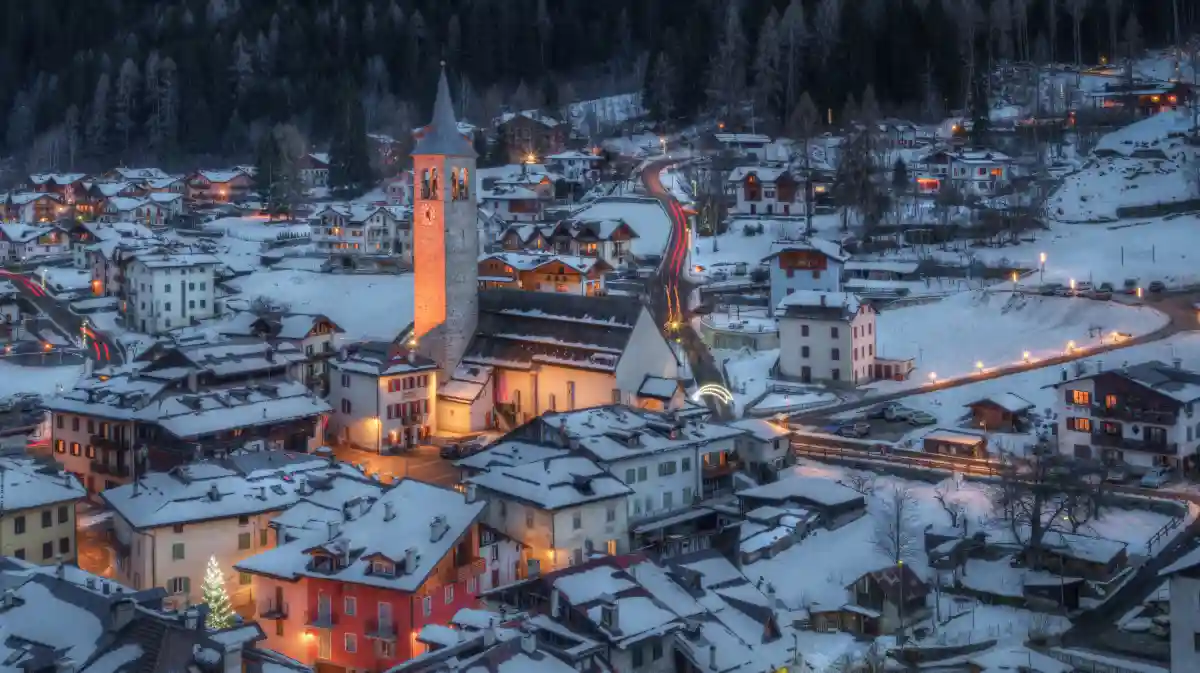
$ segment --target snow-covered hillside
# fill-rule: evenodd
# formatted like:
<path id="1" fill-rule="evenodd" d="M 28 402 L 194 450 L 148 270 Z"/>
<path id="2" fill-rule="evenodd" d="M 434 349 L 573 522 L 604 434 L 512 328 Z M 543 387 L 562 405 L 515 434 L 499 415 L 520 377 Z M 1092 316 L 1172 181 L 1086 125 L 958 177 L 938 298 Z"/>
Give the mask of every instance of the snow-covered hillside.
<path id="1" fill-rule="evenodd" d="M 1114 221 L 1120 218 L 1120 209 L 1174 203 L 1200 198 L 1200 173 L 1197 169 L 1197 150 L 1185 144 L 1183 135 L 1191 130 L 1191 115 L 1186 111 L 1162 113 L 1127 126 L 1101 138 L 1088 162 L 1081 171 L 1067 177 L 1049 200 L 1047 210 L 1049 218 L 1062 222 L 1091 222 Z"/>

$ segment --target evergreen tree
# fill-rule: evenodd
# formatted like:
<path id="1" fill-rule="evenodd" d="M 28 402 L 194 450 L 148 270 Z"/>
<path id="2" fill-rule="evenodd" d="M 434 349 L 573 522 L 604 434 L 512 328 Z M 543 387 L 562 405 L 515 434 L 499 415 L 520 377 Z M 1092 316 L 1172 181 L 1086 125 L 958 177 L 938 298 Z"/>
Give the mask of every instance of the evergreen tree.
<path id="1" fill-rule="evenodd" d="M 909 176 L 907 166 L 901 157 L 897 157 L 892 170 L 892 186 L 899 194 L 907 191 L 909 184 Z"/>
<path id="2" fill-rule="evenodd" d="M 990 126 L 990 113 L 986 88 L 986 72 L 979 71 L 972 82 L 970 101 L 970 113 L 972 124 L 970 135 L 971 143 L 978 148 L 983 148 L 988 146 Z"/>
<path id="3" fill-rule="evenodd" d="M 334 193 L 341 198 L 351 198 L 359 196 L 372 186 L 372 174 L 367 140 L 364 111 L 361 99 L 352 87 L 346 85 L 340 94 L 336 112 L 334 133 L 330 151 L 329 184 Z"/>
<path id="4" fill-rule="evenodd" d="M 295 126 L 279 124 L 263 133 L 257 148 L 254 187 L 269 218 L 288 217 L 302 195 L 298 164 L 304 153 L 304 142 Z"/>
<path id="5" fill-rule="evenodd" d="M 207 566 L 202 587 L 203 600 L 209 609 L 205 625 L 210 629 L 222 629 L 231 627 L 234 623 L 234 614 L 225 585 L 225 579 L 215 557 L 211 556 Z"/>
<path id="6" fill-rule="evenodd" d="M 107 150 L 108 135 L 109 77 L 108 73 L 102 72 L 97 82 L 89 110 L 89 116 L 86 127 L 86 139 L 88 147 L 91 153 L 98 156 L 103 155 Z"/>

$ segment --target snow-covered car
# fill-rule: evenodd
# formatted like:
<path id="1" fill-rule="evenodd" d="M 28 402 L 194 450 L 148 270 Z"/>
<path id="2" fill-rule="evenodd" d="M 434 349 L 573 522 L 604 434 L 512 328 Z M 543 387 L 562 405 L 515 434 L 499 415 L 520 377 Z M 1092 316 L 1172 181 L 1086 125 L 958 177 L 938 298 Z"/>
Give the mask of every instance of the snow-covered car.
<path id="1" fill-rule="evenodd" d="M 842 425 L 837 429 L 836 434 L 844 437 L 853 438 L 860 438 L 869 435 L 871 428 L 869 423 L 863 422 L 857 422 L 855 423 Z"/>
<path id="2" fill-rule="evenodd" d="M 889 402 L 872 408 L 867 414 L 867 418 L 876 419 L 882 419 L 890 422 L 901 421 L 906 419 L 911 410 L 897 402 Z"/>
<path id="3" fill-rule="evenodd" d="M 1141 488 L 1157 489 L 1167 484 L 1170 479 L 1170 469 L 1160 467 L 1145 473 L 1140 481 Z"/>
<path id="4" fill-rule="evenodd" d="M 907 418 L 908 424 L 915 426 L 926 426 L 936 424 L 937 420 L 935 416 L 926 412 L 920 411 L 912 411 Z"/>

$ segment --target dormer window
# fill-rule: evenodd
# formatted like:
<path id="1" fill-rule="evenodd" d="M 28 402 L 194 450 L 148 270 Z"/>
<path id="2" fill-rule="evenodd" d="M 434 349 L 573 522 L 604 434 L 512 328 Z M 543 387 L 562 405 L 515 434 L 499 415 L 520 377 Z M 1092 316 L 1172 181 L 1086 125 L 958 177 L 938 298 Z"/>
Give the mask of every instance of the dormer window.
<path id="1" fill-rule="evenodd" d="M 335 570 L 333 559 L 332 557 L 324 555 L 314 555 L 312 561 L 312 569 L 318 572 L 331 573 Z"/>
<path id="2" fill-rule="evenodd" d="M 371 562 L 371 574 L 376 575 L 383 575 L 390 576 L 395 574 L 395 567 L 393 563 L 383 559 L 376 559 Z"/>

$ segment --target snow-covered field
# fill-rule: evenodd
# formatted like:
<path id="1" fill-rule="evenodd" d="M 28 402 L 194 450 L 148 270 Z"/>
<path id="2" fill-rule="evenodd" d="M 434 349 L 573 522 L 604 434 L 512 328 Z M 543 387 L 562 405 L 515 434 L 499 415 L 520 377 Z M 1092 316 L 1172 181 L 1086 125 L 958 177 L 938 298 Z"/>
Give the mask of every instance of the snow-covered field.
<path id="1" fill-rule="evenodd" d="M 1103 337 L 1111 341 L 1113 331 L 1136 335 L 1154 331 L 1168 322 L 1167 316 L 1153 309 L 1079 298 L 1045 297 L 998 291 L 965 292 L 952 295 L 936 302 L 881 311 L 877 320 L 877 353 L 889 358 L 914 357 L 917 370 L 908 382 L 878 382 L 874 388 L 887 391 L 926 384 L 931 373 L 942 379 L 972 374 L 981 361 L 986 369 L 1021 362 L 1026 351 L 1034 359 L 1063 353 L 1071 340 L 1080 348 L 1099 345 Z"/>
<path id="2" fill-rule="evenodd" d="M 629 198 L 615 197 L 596 201 L 573 213 L 571 217 L 582 220 L 624 220 L 639 236 L 632 241 L 631 250 L 636 255 L 659 255 L 663 253 L 670 235 L 672 224 L 667 212 L 657 200 L 646 198 Z"/>
<path id="3" fill-rule="evenodd" d="M 875 546 L 875 511 L 893 487 L 907 489 L 914 499 L 913 531 L 921 531 L 928 525 L 949 526 L 949 517 L 935 498 L 935 485 L 880 475 L 874 478 L 875 495 L 868 499 L 868 515 L 836 530 L 821 531 L 773 557 L 746 566 L 747 577 L 761 576 L 774 584 L 783 603 L 794 609 L 817 603 L 841 606 L 846 600 L 846 586 L 863 574 L 891 565 L 892 559 Z M 1046 616 L 1015 608 L 979 604 L 972 600 L 943 595 L 942 616 L 963 615 L 940 627 L 931 642 L 959 643 L 976 642 L 989 638 L 1022 638 L 1032 629 L 1062 631 L 1070 624 L 1060 616 L 1047 621 Z M 1149 537 L 1169 521 L 1169 517 L 1142 510 L 1112 510 L 1081 529 L 1079 533 L 1127 542 L 1131 554 L 1140 553 Z M 986 485 L 966 481 L 950 497 L 963 508 L 973 530 L 982 530 L 1006 524 L 994 520 L 992 505 Z M 854 471 L 802 460 L 793 470 L 794 474 L 846 482 Z M 928 581 L 933 577 L 924 554 L 919 551 L 904 562 Z M 987 582 L 1020 581 L 1022 570 L 1009 568 L 1005 562 L 995 577 L 974 579 Z M 829 651 L 816 652 L 821 659 L 828 658 Z"/>
<path id="4" fill-rule="evenodd" d="M 971 248 L 970 254 L 982 263 L 995 264 L 1008 261 L 1029 269 L 1039 269 L 1039 254 L 1047 254 L 1044 275 L 1045 282 L 1068 283 L 1069 279 L 1085 280 L 1098 284 L 1107 281 L 1119 289 L 1126 278 L 1137 279 L 1143 288 L 1153 280 L 1165 281 L 1168 286 L 1196 282 L 1200 277 L 1192 243 L 1200 226 L 1200 216 L 1186 215 L 1178 217 L 1135 220 L 1117 225 L 1089 225 L 1053 224 L 1049 233 L 1039 233 L 1036 241 L 998 248 Z M 934 249 L 929 251 L 933 257 L 956 263 L 963 261 L 961 253 Z M 1020 282 L 1023 286 L 1040 283 L 1041 276 L 1036 272 Z"/>
<path id="5" fill-rule="evenodd" d="M 24 392 L 50 396 L 56 394 L 59 386 L 68 389 L 72 388 L 82 375 L 84 370 L 84 365 L 68 365 L 52 367 L 32 367 L 16 365 L 0 359 L 0 398 Z"/>
<path id="6" fill-rule="evenodd" d="M 238 301 L 250 301 L 260 295 L 288 305 L 293 312 L 325 314 L 345 330 L 344 339 L 355 340 L 370 338 L 391 340 L 413 320 L 413 278 L 411 274 L 391 275 L 329 274 L 293 270 L 261 271 L 229 282 L 242 295 L 229 301 L 235 307 Z"/>
<path id="7" fill-rule="evenodd" d="M 216 231 L 224 233 L 227 237 L 249 241 L 272 241 L 290 238 L 303 238 L 311 235 L 311 229 L 308 224 L 298 223 L 270 222 L 265 217 L 230 217 L 214 220 L 203 225 L 207 231 Z"/>
<path id="8" fill-rule="evenodd" d="M 1183 143 L 1182 134 L 1191 130 L 1192 120 L 1188 111 L 1162 113 L 1137 122 L 1106 135 L 1098 142 L 1092 156 L 1082 170 L 1066 177 L 1060 186 L 1051 196 L 1047 205 L 1047 214 L 1052 219 L 1064 222 L 1116 221 L 1119 208 L 1172 203 L 1200 197 L 1200 185 L 1195 164 L 1197 153 Z"/>

